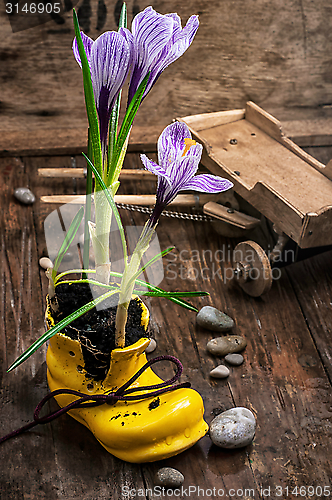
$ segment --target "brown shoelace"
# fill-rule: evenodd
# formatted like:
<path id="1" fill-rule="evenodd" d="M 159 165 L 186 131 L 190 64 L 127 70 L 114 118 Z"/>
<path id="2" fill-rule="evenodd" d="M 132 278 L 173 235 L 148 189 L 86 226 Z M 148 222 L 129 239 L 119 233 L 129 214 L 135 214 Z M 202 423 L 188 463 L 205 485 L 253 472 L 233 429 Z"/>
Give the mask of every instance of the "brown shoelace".
<path id="1" fill-rule="evenodd" d="M 180 388 L 190 388 L 190 382 L 175 384 L 182 374 L 183 367 L 180 361 L 175 357 L 168 355 L 163 355 L 150 360 L 141 367 L 128 381 L 115 391 L 98 395 L 89 395 L 69 389 L 59 389 L 51 392 L 44 397 L 37 406 L 34 412 L 34 420 L 22 427 L 0 438 L 0 444 L 11 438 L 21 434 L 39 424 L 45 424 L 50 422 L 73 409 L 99 406 L 105 404 L 114 405 L 119 401 L 137 401 L 158 396 L 164 393 L 173 391 Z M 176 365 L 177 370 L 174 376 L 168 380 L 158 384 L 133 388 L 129 388 L 135 380 L 137 380 L 144 371 L 152 365 L 161 361 L 170 361 Z M 43 417 L 39 417 L 41 410 L 48 401 L 56 396 L 66 394 L 73 395 L 79 398 L 58 410 L 50 413 Z M 132 394 L 140 391 L 149 391 L 144 394 Z"/>

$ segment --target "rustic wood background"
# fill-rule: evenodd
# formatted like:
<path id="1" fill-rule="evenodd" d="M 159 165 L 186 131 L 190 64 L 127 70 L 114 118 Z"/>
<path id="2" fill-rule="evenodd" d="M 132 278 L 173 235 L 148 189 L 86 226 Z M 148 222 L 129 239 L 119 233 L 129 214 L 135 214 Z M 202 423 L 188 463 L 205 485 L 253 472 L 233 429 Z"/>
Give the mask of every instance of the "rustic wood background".
<path id="1" fill-rule="evenodd" d="M 330 134 L 332 121 L 332 42 L 331 29 L 332 7 L 328 0 L 295 0 L 288 2 L 280 0 L 218 0 L 211 2 L 204 0 L 181 1 L 177 0 L 128 0 L 129 24 L 136 13 L 151 4 L 159 13 L 177 12 L 185 23 L 191 14 L 199 14 L 200 27 L 193 43 L 185 55 L 166 70 L 143 104 L 136 119 L 132 139 L 155 137 L 174 117 L 243 107 L 250 99 L 284 122 L 287 134 L 304 127 L 303 123 L 317 133 L 317 120 L 323 120 L 325 134 Z M 46 143 L 58 135 L 64 143 L 69 133 L 85 134 L 86 123 L 81 72 L 72 55 L 73 24 L 70 10 L 57 16 L 48 16 L 49 22 L 31 28 L 13 32 L 8 16 L 2 8 L 0 18 L 1 35 L 0 48 L 1 113 L 0 132 L 0 149 L 10 148 L 11 142 Z M 82 27 L 93 39 L 106 30 L 115 30 L 122 0 L 80 0 L 76 6 Z M 34 24 L 26 14 L 21 14 L 19 24 L 13 22 L 14 29 Z M 67 0 L 62 5 L 68 9 L 73 4 Z M 44 131 L 57 129 L 57 134 L 48 134 Z"/>
<path id="2" fill-rule="evenodd" d="M 214 380 L 209 377 L 210 370 L 222 361 L 206 353 L 206 342 L 217 334 L 198 328 L 194 314 L 162 299 L 147 300 L 151 313 L 151 328 L 159 346 L 151 356 L 166 354 L 176 355 L 184 365 L 183 381 L 189 380 L 204 398 L 206 420 L 209 424 L 215 415 L 234 406 L 246 406 L 257 416 L 257 431 L 253 444 L 243 449 L 230 451 L 214 447 L 207 436 L 186 452 L 162 462 L 138 465 L 125 463 L 106 452 L 87 429 L 69 416 L 64 416 L 47 425 L 37 427 L 25 434 L 0 445 L 0 498 L 6 500 L 58 500 L 62 499 L 107 500 L 129 500 L 122 492 L 123 484 L 135 489 L 154 488 L 153 477 L 158 467 L 169 466 L 179 469 L 185 476 L 184 488 L 195 487 L 240 491 L 233 499 L 276 498 L 277 486 L 283 487 L 283 498 L 298 500 L 300 487 L 330 486 L 332 466 L 330 452 L 332 432 L 331 359 L 332 289 L 331 252 L 288 266 L 274 283 L 268 295 L 255 299 L 249 297 L 233 284 L 222 279 L 230 265 L 230 254 L 237 241 L 225 238 L 215 233 L 212 223 L 162 218 L 158 230 L 161 249 L 175 244 L 174 253 L 164 260 L 165 278 L 161 286 L 169 290 L 208 290 L 211 296 L 192 300 L 195 306 L 214 305 L 233 317 L 236 323 L 233 333 L 244 336 L 248 343 L 244 353 L 244 365 L 232 368 L 228 380 Z M 38 167 L 71 167 L 71 157 L 41 157 L 0 158 L 1 191 L 0 222 L 2 284 L 0 291 L 0 437 L 32 420 L 34 407 L 48 391 L 46 380 L 45 346 L 16 370 L 7 375 L 5 368 L 44 331 L 44 313 L 47 282 L 44 272 L 38 265 L 38 258 L 46 253 L 43 231 L 43 220 L 56 206 L 40 202 L 41 195 L 81 193 L 85 181 L 40 178 L 36 174 Z M 38 198 L 33 206 L 23 206 L 13 199 L 13 188 L 28 184 Z M 153 192 L 153 183 L 129 181 L 121 185 L 121 193 Z M 146 219 L 145 214 L 120 210 L 125 225 L 142 225 Z M 271 243 L 268 232 L 259 230 L 251 236 L 268 250 Z M 125 167 L 138 168 L 140 161 L 137 154 L 132 153 L 127 156 Z M 161 497 L 138 492 L 130 498 L 156 499 Z M 322 498 L 319 494 L 312 496 L 309 490 L 302 490 L 301 498 Z M 159 373 L 166 378 L 171 373 L 165 365 Z M 190 498 L 197 500 L 203 497 L 196 492 Z M 82 166 L 82 156 L 77 156 L 78 166 Z M 185 500 L 185 495 L 168 497 Z M 57 404 L 51 403 L 47 409 L 55 409 Z"/>
<path id="3" fill-rule="evenodd" d="M 218 249 L 233 249 L 237 241 L 224 238 L 215 233 L 211 224 L 163 219 L 158 230 L 161 247 L 176 245 L 175 267 L 166 268 L 165 289 L 209 289 L 211 297 L 195 300 L 197 307 L 212 303 L 236 320 L 234 333 L 245 336 L 248 342 L 243 366 L 231 369 L 229 380 L 211 380 L 208 373 L 220 361 L 206 353 L 206 342 L 214 336 L 196 326 L 195 315 L 157 299 L 148 301 L 153 313 L 151 326 L 158 343 L 156 355 L 166 353 L 178 356 L 184 364 L 184 381 L 188 378 L 204 398 L 208 424 L 216 413 L 237 405 L 248 406 L 257 416 L 257 434 L 252 445 L 242 450 L 228 451 L 215 448 L 207 436 L 185 453 L 161 463 L 130 465 L 114 458 L 101 447 L 85 427 L 67 416 L 2 445 L 0 449 L 0 498 L 5 500 L 74 499 L 94 500 L 125 499 L 121 492 L 122 484 L 135 488 L 153 487 L 153 474 L 162 464 L 176 467 L 185 474 L 184 487 L 254 489 L 255 498 L 275 498 L 276 485 L 283 487 L 283 498 L 298 499 L 295 487 L 330 486 L 332 469 L 330 447 L 332 435 L 331 362 L 332 284 L 331 251 L 285 268 L 267 296 L 254 300 L 213 273 L 230 265 L 228 255 L 220 263 Z M 38 178 L 37 167 L 71 167 L 71 155 L 85 145 L 86 123 L 81 73 L 71 53 L 73 30 L 70 11 L 54 17 L 46 23 L 14 32 L 3 7 L 0 14 L 0 114 L 0 179 L 1 294 L 0 305 L 0 436 L 31 420 L 34 408 L 47 391 L 44 348 L 11 374 L 6 374 L 7 366 L 44 331 L 44 298 L 48 284 L 37 260 L 46 252 L 42 224 L 47 214 L 56 207 L 40 203 L 40 195 L 82 192 L 82 181 Z M 280 119 L 289 135 L 320 137 L 319 144 L 331 144 L 332 102 L 332 66 L 331 3 L 326 0 L 297 0 L 286 2 L 280 0 L 192 1 L 160 0 L 152 4 L 159 13 L 178 12 L 184 23 L 192 13 L 199 14 L 201 25 L 193 45 L 183 57 L 166 70 L 140 109 L 132 135 L 132 143 L 152 144 L 161 130 L 177 116 L 240 108 L 250 99 Z M 108 0 L 81 0 L 77 6 L 83 28 L 93 39 L 106 29 L 115 29 L 120 3 Z M 14 187 L 29 185 L 38 198 L 32 207 L 21 206 L 13 197 Z M 128 0 L 129 18 L 151 3 L 138 0 Z M 130 193 L 147 192 L 147 186 L 131 182 L 120 188 Z M 141 214 L 125 212 L 125 224 L 142 224 L 145 219 Z M 126 167 L 140 168 L 139 156 L 134 153 L 127 156 Z M 318 159 L 326 163 L 332 156 L 330 147 L 319 151 Z M 254 236 L 266 248 L 270 244 L 267 232 Z M 63 156 L 42 156 L 43 152 L 59 149 L 60 143 Z M 19 158 L 7 157 L 18 152 L 26 154 Z M 82 166 L 82 156 L 77 156 L 77 166 Z M 302 498 L 312 498 L 307 489 Z M 193 250 L 198 251 L 199 259 L 195 260 Z M 316 147 L 308 151 L 317 156 Z M 22 17 L 22 27 L 29 22 Z M 270 494 L 261 490 L 270 487 Z M 239 494 L 235 498 L 250 498 Z"/>

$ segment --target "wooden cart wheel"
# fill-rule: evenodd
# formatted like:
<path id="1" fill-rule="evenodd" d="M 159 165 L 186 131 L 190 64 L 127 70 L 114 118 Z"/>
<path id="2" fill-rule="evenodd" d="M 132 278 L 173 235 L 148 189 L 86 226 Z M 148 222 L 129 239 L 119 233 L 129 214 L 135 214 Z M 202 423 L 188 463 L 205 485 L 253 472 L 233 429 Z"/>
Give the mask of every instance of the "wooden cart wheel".
<path id="1" fill-rule="evenodd" d="M 240 243 L 235 247 L 233 255 L 233 268 L 236 280 L 237 280 L 241 288 L 249 295 L 255 297 L 259 297 L 270 290 L 272 283 L 272 274 L 269 260 L 265 252 L 258 244 L 253 241 L 246 241 Z"/>

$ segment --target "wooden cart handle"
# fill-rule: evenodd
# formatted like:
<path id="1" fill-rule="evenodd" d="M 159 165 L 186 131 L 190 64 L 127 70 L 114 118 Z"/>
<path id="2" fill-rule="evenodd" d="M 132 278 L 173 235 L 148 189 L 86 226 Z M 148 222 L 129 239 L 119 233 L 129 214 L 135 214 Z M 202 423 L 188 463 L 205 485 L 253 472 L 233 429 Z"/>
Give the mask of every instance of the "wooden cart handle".
<path id="1" fill-rule="evenodd" d="M 52 178 L 85 178 L 86 174 L 86 168 L 38 168 L 38 175 L 43 177 Z M 153 173 L 146 170 L 138 169 L 122 169 L 120 173 L 120 180 L 149 180 L 156 181 L 157 177 Z"/>

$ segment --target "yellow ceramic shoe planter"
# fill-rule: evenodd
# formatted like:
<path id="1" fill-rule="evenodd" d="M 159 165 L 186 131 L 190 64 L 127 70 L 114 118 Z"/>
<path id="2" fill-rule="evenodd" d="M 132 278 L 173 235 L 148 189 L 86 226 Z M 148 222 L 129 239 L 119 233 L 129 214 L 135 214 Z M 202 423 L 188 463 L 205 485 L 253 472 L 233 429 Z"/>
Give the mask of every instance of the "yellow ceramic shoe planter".
<path id="1" fill-rule="evenodd" d="M 201 396 L 192 389 L 183 388 L 140 401 L 118 402 L 113 406 L 104 404 L 100 406 L 71 410 L 69 414 L 90 429 L 99 442 L 112 454 L 128 462 L 144 462 L 160 460 L 177 454 L 190 447 L 206 434 L 208 427 L 203 418 L 204 407 Z M 143 338 L 129 347 L 112 350 L 110 368 L 105 379 L 97 382 L 85 376 L 83 356 L 79 342 L 58 332 L 50 341 L 47 353 L 48 383 L 51 391 L 67 388 L 91 395 L 102 394 L 115 391 L 134 375 L 147 361 L 145 351 L 150 339 Z M 149 386 L 164 382 L 148 367 L 131 387 Z M 67 395 L 56 396 L 57 403 L 63 407 L 75 400 L 75 396 Z M 141 322 L 147 326 L 148 320 L 148 311 L 145 307 Z M 47 319 L 49 323 L 54 323 L 47 310 Z"/>

